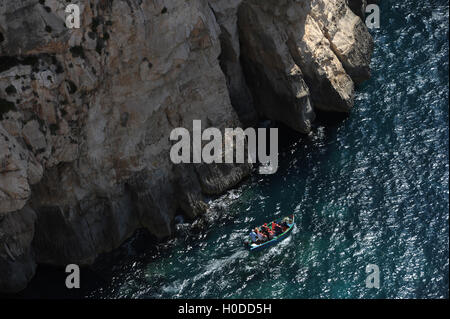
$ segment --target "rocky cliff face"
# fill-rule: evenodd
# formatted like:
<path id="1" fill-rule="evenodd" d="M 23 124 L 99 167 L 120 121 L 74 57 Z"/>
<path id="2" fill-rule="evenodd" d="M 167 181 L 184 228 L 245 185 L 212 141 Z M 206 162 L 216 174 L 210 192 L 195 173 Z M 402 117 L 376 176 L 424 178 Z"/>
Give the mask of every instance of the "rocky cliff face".
<path id="1" fill-rule="evenodd" d="M 281 122 L 300 132 L 309 133 L 315 110 L 346 112 L 353 106 L 354 85 L 368 78 L 372 41 L 365 26 L 344 0 L 259 0 L 160 0 L 142 1 L 98 0 L 80 1 L 81 29 L 69 29 L 64 25 L 66 0 L 25 0 L 12 2 L 0 0 L 0 291 L 13 292 L 24 288 L 33 275 L 37 263 L 58 265 L 92 263 L 99 254 L 116 248 L 137 229 L 143 227 L 160 239 L 172 234 L 174 216 L 180 212 L 192 219 L 205 212 L 208 207 L 202 200 L 204 194 L 218 194 L 234 186 L 251 172 L 251 165 L 217 164 L 173 165 L 169 158 L 169 132 L 176 127 L 191 128 L 193 119 L 200 119 L 204 125 L 222 128 L 255 125 L 259 119 L 266 118 Z"/>

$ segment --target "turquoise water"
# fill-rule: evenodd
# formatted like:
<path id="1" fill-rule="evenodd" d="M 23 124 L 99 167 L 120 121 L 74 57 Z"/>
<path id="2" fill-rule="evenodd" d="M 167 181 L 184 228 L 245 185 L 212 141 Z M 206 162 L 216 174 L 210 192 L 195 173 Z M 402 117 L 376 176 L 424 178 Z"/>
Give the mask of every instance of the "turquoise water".
<path id="1" fill-rule="evenodd" d="M 255 175 L 234 190 L 212 202 L 211 223 L 206 230 L 195 236 L 185 237 L 181 228 L 177 238 L 166 244 L 144 249 L 146 241 L 138 236 L 93 268 L 103 276 L 99 283 L 83 293 L 88 297 L 103 298 L 431 298 L 449 297 L 449 224 L 448 219 L 449 197 L 448 54 L 448 1 L 428 1 L 408 0 L 400 2 L 383 0 L 381 6 L 381 28 L 372 32 L 376 44 L 372 66 L 373 78 L 358 89 L 355 107 L 349 116 L 342 119 L 322 118 L 309 136 L 282 134 L 280 165 L 277 174 L 269 176 Z M 258 253 L 250 253 L 242 246 L 242 238 L 248 233 L 249 227 L 294 212 L 297 225 L 290 237 L 278 245 Z M 367 264 L 380 266 L 381 289 L 368 289 L 365 285 Z"/>

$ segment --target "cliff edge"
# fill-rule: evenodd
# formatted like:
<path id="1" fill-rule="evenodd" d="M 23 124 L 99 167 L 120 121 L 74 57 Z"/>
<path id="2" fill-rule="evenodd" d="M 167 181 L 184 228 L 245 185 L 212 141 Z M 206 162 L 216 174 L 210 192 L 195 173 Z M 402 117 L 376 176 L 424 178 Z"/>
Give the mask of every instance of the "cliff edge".
<path id="1" fill-rule="evenodd" d="M 67 1 L 53 0 L 25 0 L 12 2 L 0 0 L 0 292 L 17 292 L 24 288 L 34 275 L 37 264 L 66 265 L 70 263 L 85 265 L 92 263 L 98 255 L 116 248 L 138 228 L 146 228 L 159 239 L 172 235 L 174 216 L 180 212 L 192 219 L 206 212 L 209 206 L 202 200 L 205 194 L 219 194 L 233 187 L 251 173 L 252 167 L 246 164 L 195 164 L 179 166 L 172 164 L 169 157 L 171 129 L 178 127 L 192 128 L 194 118 L 217 128 L 254 126 L 262 117 L 281 122 L 299 132 L 308 133 L 315 118 L 314 110 L 348 112 L 353 106 L 355 85 L 371 77 L 369 67 L 373 41 L 359 15 L 365 1 L 350 1 L 351 8 L 358 8 L 356 15 L 345 0 L 188 0 L 160 0 L 142 1 L 96 0 L 80 1 L 81 29 L 68 29 L 65 25 Z"/>

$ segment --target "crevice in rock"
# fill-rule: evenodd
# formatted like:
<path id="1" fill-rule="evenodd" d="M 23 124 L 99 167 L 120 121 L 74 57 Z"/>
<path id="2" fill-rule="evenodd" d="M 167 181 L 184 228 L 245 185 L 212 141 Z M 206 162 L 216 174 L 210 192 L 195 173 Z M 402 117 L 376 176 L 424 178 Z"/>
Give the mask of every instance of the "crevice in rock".
<path id="1" fill-rule="evenodd" d="M 254 104 L 254 100 L 243 72 L 240 57 L 240 38 L 238 33 L 238 42 L 233 44 L 233 36 L 224 24 L 228 21 L 221 21 L 221 20 L 211 4 L 210 2 L 208 4 L 220 28 L 221 32 L 219 38 L 221 46 L 221 52 L 218 58 L 219 60 L 219 64 L 226 78 L 228 91 L 230 96 L 231 104 L 236 112 L 240 121 L 244 127 L 256 126 L 258 120 L 258 116 Z M 238 28 L 237 24 L 232 27 Z"/>
<path id="2" fill-rule="evenodd" d="M 350 9 L 364 21 L 365 19 L 365 9 L 367 5 L 367 0 L 347 0 L 347 3 Z"/>
<path id="3" fill-rule="evenodd" d="M 314 119 L 314 113 L 311 106 L 309 90 L 303 79 L 303 75 L 299 67 L 289 54 L 285 41 L 285 31 L 278 28 L 276 19 L 255 4 L 248 2 L 241 3 L 238 14 L 238 24 L 242 54 L 240 59 L 244 74 L 255 102 L 256 109 L 261 117 L 286 124 L 293 129 L 303 133 L 308 133 L 311 127 L 311 123 Z"/>

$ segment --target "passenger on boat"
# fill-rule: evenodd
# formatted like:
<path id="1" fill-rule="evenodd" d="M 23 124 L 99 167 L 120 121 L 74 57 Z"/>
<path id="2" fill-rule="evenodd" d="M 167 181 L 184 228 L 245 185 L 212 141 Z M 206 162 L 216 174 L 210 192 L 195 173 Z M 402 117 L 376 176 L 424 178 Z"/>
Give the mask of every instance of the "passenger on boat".
<path id="1" fill-rule="evenodd" d="M 287 223 L 284 219 L 280 225 L 282 229 L 283 232 L 287 230 L 289 227 L 287 224 Z"/>
<path id="2" fill-rule="evenodd" d="M 282 232 L 283 234 L 283 230 L 281 226 L 274 222 L 272 222 L 272 230 L 274 231 L 274 235 L 277 236 L 281 234 Z"/>
<path id="3" fill-rule="evenodd" d="M 256 228 L 251 232 L 250 236 L 253 242 L 256 243 L 261 243 L 267 240 L 267 236 L 262 233 L 258 228 Z M 253 239 L 253 235 L 251 234 L 255 234 L 255 239 Z"/>
<path id="4" fill-rule="evenodd" d="M 261 228 L 262 228 L 262 232 L 266 235 L 269 240 L 271 240 L 272 239 L 274 234 L 272 230 L 268 227 L 267 226 L 266 222 Z"/>
<path id="5" fill-rule="evenodd" d="M 258 240 L 258 231 L 256 227 L 254 230 L 250 232 L 250 238 L 253 243 L 256 243 Z"/>
<path id="6" fill-rule="evenodd" d="M 286 217 L 282 220 L 281 227 L 283 228 L 283 232 L 287 230 L 288 229 L 290 224 L 292 224 L 293 220 L 293 215 L 289 216 L 291 217 Z"/>
<path id="7" fill-rule="evenodd" d="M 267 240 L 267 236 L 262 233 L 258 230 L 258 234 L 257 232 L 258 238 L 258 242 L 265 242 Z"/>

